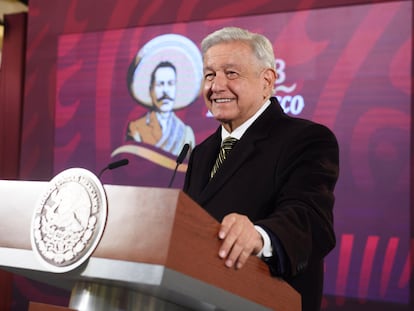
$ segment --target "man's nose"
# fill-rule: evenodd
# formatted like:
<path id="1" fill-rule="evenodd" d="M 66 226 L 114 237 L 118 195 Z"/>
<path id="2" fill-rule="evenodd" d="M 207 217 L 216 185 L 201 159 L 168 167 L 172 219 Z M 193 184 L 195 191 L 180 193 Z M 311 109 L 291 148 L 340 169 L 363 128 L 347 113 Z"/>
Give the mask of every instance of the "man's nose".
<path id="1" fill-rule="evenodd" d="M 211 89 L 214 92 L 218 92 L 224 89 L 226 84 L 226 80 L 224 75 L 222 74 L 216 74 L 213 81 L 212 80 Z"/>

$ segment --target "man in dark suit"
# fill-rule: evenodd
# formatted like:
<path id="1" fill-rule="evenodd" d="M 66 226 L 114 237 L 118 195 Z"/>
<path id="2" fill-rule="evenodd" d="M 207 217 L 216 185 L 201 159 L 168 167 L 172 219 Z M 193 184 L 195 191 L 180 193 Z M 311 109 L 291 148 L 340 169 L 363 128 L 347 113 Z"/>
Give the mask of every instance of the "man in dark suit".
<path id="1" fill-rule="evenodd" d="M 305 120 L 287 116 L 282 110 L 276 98 L 272 97 L 276 76 L 274 55 L 272 45 L 265 37 L 234 27 L 227 27 L 207 36 L 202 43 L 204 70 L 203 92 L 206 104 L 212 114 L 221 124 L 217 131 L 196 147 L 191 154 L 183 190 L 221 223 L 218 235 L 222 242 L 218 255 L 227 267 L 240 269 L 252 254 L 259 256 L 268 264 L 272 274 L 284 278 L 302 295 L 302 310 L 320 310 L 323 285 L 323 259 L 335 245 L 335 236 L 333 226 L 334 187 L 338 177 L 338 147 L 336 139 L 332 132 L 324 126 Z M 218 155 L 223 144 L 227 150 Z M 233 137 L 230 144 L 228 137 Z M 222 163 L 218 168 L 216 162 Z"/>

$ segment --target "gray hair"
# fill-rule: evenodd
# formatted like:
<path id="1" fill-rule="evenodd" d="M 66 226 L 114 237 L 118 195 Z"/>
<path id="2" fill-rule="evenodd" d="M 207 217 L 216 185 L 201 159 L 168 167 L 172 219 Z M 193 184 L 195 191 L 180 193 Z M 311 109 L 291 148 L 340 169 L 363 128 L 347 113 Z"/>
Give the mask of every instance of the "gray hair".
<path id="1" fill-rule="evenodd" d="M 247 43 L 252 49 L 256 57 L 262 65 L 266 68 L 271 68 L 275 71 L 275 58 L 273 49 L 272 45 L 268 39 L 264 36 L 260 34 L 250 32 L 250 31 L 236 27 L 225 27 L 210 34 L 204 38 L 201 44 L 201 48 L 203 56 L 204 56 L 208 49 L 218 44 L 237 41 L 241 41 Z"/>

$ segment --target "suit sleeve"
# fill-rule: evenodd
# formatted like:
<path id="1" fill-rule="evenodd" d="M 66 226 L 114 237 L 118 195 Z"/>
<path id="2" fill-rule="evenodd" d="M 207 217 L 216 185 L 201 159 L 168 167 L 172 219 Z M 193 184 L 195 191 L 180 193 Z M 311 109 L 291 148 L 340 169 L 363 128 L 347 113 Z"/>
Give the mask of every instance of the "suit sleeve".
<path id="1" fill-rule="evenodd" d="M 266 218 L 255 223 L 261 226 L 269 233 L 273 243 L 277 243 L 281 255 L 267 260 L 271 271 L 279 275 L 289 277 L 294 276 L 306 269 L 311 260 L 322 260 L 334 247 L 336 242 L 333 227 L 334 188 L 339 174 L 339 148 L 334 134 L 327 128 L 321 125 L 311 123 L 292 136 L 286 138 L 285 147 L 274 174 L 275 182 L 275 196 L 273 212 Z M 283 267 L 279 265 L 284 261 Z"/>

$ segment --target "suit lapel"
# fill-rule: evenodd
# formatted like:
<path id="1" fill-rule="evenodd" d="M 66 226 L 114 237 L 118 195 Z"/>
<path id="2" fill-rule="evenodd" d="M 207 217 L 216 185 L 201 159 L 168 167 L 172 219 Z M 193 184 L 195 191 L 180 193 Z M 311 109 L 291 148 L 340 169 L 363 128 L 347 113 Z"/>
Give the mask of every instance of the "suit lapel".
<path id="1" fill-rule="evenodd" d="M 242 165 L 250 155 L 254 153 L 254 144 L 251 142 L 244 142 L 241 140 L 236 144 L 228 157 L 224 162 L 213 178 L 209 181 L 204 189 L 201 193 L 200 200 L 200 204 L 202 205 L 212 197 L 213 197 L 216 192 L 220 190 L 225 183 L 229 182 L 234 174 Z M 208 171 L 207 174 L 211 174 Z"/>
<path id="2" fill-rule="evenodd" d="M 199 203 L 202 205 L 211 199 L 227 182 L 231 182 L 231 178 L 249 157 L 253 156 L 255 150 L 255 146 L 258 141 L 265 139 L 268 135 L 269 129 L 283 114 L 280 106 L 277 101 L 272 101 L 272 103 L 265 111 L 252 125 L 246 132 L 241 139 L 233 148 L 229 156 L 217 172 L 215 176 L 210 181 L 204 180 L 206 185 L 200 194 Z M 213 163 L 217 157 L 218 149 L 209 146 L 214 152 L 212 154 L 210 149 L 208 155 L 206 158 Z M 205 176 L 210 176 L 210 171 L 208 171 L 212 166 L 212 164 L 204 166 L 205 171 L 200 175 Z M 217 139 L 216 144 L 220 144 L 220 131 L 218 131 Z"/>
<path id="3" fill-rule="evenodd" d="M 201 204 L 200 198 L 201 194 L 208 184 L 210 179 L 210 172 L 219 151 L 221 140 L 221 128 L 219 127 L 213 135 L 212 135 L 200 145 L 196 147 L 194 151 L 196 155 L 192 164 L 196 173 L 192 174 L 191 187 L 194 191 L 193 195 L 197 197 L 197 202 Z"/>

